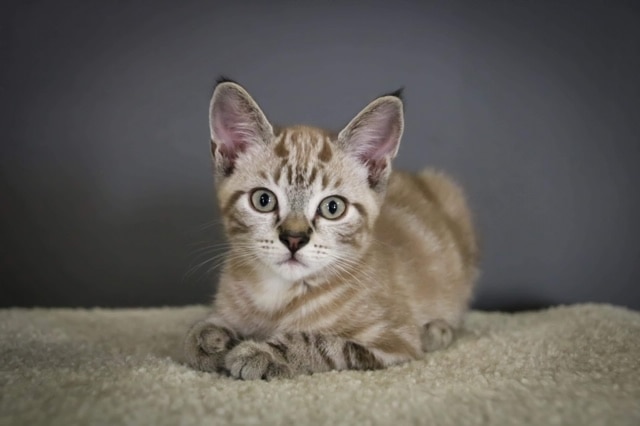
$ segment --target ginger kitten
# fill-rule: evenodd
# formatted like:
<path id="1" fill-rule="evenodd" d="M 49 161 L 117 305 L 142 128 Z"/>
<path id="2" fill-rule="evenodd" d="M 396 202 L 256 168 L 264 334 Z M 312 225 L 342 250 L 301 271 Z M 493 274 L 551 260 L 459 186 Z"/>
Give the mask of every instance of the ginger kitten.
<path id="1" fill-rule="evenodd" d="M 478 251 L 470 215 L 461 189 L 444 175 L 430 171 L 414 174 L 391 172 L 391 162 L 397 153 L 403 130 L 403 105 L 399 92 L 377 98 L 367 106 L 338 134 L 307 126 L 275 128 L 245 89 L 231 81 L 221 80 L 216 87 L 210 104 L 210 126 L 217 195 L 227 237 L 231 245 L 222 271 L 212 313 L 192 327 L 185 340 L 186 361 L 198 370 L 224 372 L 241 379 L 271 379 L 332 370 L 355 369 L 376 369 L 420 358 L 426 353 L 449 345 L 466 312 L 475 279 Z"/>

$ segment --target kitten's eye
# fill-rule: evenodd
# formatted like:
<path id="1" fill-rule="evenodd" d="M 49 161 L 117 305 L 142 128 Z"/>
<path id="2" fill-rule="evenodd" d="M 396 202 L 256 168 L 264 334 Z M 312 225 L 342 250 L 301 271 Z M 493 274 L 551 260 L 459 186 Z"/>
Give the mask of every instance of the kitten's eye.
<path id="1" fill-rule="evenodd" d="M 345 213 L 346 209 L 346 202 L 342 198 L 335 196 L 331 196 L 322 200 L 318 208 L 318 213 L 322 216 L 327 219 L 334 220 L 339 218 Z"/>
<path id="2" fill-rule="evenodd" d="M 275 195 L 270 191 L 264 188 L 260 188 L 253 191 L 251 195 L 251 201 L 252 205 L 257 211 L 265 213 L 273 211 L 277 206 L 277 199 Z"/>

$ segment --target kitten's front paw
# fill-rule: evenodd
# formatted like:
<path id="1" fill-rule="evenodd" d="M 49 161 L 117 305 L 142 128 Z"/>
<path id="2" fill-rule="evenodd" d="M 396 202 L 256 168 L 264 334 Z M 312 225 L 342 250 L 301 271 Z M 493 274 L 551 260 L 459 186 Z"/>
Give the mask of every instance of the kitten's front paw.
<path id="1" fill-rule="evenodd" d="M 244 341 L 237 346 L 228 353 L 225 360 L 225 364 L 232 377 L 245 380 L 256 380 L 258 379 L 269 380 L 277 378 L 291 378 L 293 374 L 285 359 L 275 354 L 271 347 L 267 344 L 262 342 L 248 341 Z"/>
<path id="2" fill-rule="evenodd" d="M 422 348 L 424 352 L 431 352 L 445 348 L 449 346 L 453 340 L 453 328 L 445 321 L 441 319 L 437 319 L 425 324 L 422 328 L 421 340 L 422 342 Z"/>
<path id="3" fill-rule="evenodd" d="M 236 340 L 229 331 L 223 328 L 206 321 L 202 321 L 195 324 L 189 331 L 185 340 L 184 347 L 184 351 L 187 362 L 193 368 L 204 371 L 213 372 L 220 372 L 224 367 L 224 357 L 235 344 Z"/>

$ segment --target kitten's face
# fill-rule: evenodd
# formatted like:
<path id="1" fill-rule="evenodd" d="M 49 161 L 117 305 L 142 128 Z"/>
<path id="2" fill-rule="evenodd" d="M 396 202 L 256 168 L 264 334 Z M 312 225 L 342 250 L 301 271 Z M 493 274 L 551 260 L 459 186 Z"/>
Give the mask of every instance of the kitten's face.
<path id="1" fill-rule="evenodd" d="M 300 127 L 282 130 L 271 143 L 255 146 L 238 159 L 234 172 L 220 184 L 219 191 L 228 237 L 233 244 L 247 254 L 248 261 L 254 258 L 270 268 L 285 279 L 295 281 L 320 273 L 334 273 L 357 261 L 361 252 L 369 245 L 373 224 L 379 213 L 380 195 L 369 186 L 367 167 L 338 148 L 327 134 L 318 129 Z"/>
<path id="2" fill-rule="evenodd" d="M 402 105 L 398 97 L 386 96 L 375 100 L 336 136 L 315 128 L 298 126 L 275 131 L 252 98 L 238 84 L 227 82 L 218 85 L 214 94 L 211 107 L 212 151 L 216 167 L 218 196 L 226 231 L 238 260 L 248 265 L 264 265 L 288 282 L 339 272 L 357 263 L 361 255 L 370 243 L 372 230 L 379 211 L 390 170 L 390 161 L 396 153 L 402 131 Z"/>

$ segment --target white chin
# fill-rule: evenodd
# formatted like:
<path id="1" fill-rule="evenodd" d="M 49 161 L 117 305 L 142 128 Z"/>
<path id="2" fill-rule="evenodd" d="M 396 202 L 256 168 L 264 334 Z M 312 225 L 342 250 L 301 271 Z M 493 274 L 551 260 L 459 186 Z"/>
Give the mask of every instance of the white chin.
<path id="1" fill-rule="evenodd" d="M 307 276 L 312 272 L 311 268 L 300 262 L 295 260 L 286 260 L 288 261 L 281 262 L 276 265 L 276 270 L 284 279 L 295 281 L 303 278 Z"/>

